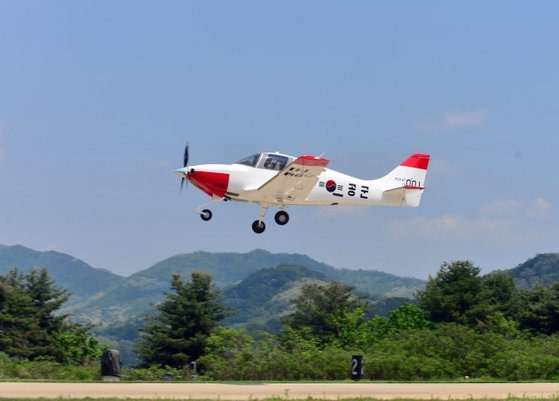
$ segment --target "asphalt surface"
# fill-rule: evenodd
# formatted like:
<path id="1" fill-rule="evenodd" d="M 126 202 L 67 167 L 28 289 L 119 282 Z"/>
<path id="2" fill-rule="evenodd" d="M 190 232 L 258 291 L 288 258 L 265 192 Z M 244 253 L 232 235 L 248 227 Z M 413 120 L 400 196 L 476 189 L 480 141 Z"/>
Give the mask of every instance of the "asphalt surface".
<path id="1" fill-rule="evenodd" d="M 521 397 L 550 397 L 559 395 L 559 383 L 474 383 L 452 384 L 414 383 L 397 384 L 391 383 L 291 383 L 249 384 L 193 383 L 120 383 L 116 382 L 94 383 L 71 383 L 5 382 L 0 384 L 0 397 L 27 398 L 130 398 L 159 399 L 200 399 L 223 400 L 252 400 L 276 397 L 292 400 L 312 398 L 331 399 L 362 397 L 369 397 L 381 399 L 408 398 L 427 399 L 445 399 L 497 398 L 502 399 L 512 396 Z"/>

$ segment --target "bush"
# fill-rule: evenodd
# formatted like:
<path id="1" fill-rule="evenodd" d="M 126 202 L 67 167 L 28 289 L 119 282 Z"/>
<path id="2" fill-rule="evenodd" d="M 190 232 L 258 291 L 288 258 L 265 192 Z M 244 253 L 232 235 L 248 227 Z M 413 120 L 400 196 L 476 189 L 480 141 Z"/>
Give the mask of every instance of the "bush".
<path id="1" fill-rule="evenodd" d="M 98 363 L 81 366 L 76 366 L 49 361 L 18 361 L 10 359 L 6 354 L 0 353 L 0 379 L 21 379 L 26 380 L 31 379 L 54 380 L 65 380 L 90 381 L 99 380 L 100 376 L 100 368 Z"/>
<path id="2" fill-rule="evenodd" d="M 366 350 L 348 350 L 332 346 L 324 348 L 295 336 L 288 341 L 283 341 L 272 335 L 258 342 L 232 331 L 224 331 L 209 343 L 213 350 L 198 361 L 204 380 L 340 380 L 349 379 L 351 356 L 356 353 L 364 354 L 364 379 L 376 380 L 456 380 L 468 376 L 475 378 L 518 381 L 559 379 L 559 335 L 511 339 L 504 335 L 489 332 L 481 333 L 467 327 L 454 324 L 443 324 L 431 329 L 408 330 L 382 339 Z M 87 380 L 100 380 L 100 368 L 98 363 L 82 366 L 63 365 L 52 361 L 15 361 L 0 352 L 0 379 Z M 145 369 L 124 369 L 122 380 L 162 381 L 167 373 L 175 380 L 191 380 L 193 372 L 188 368 L 176 369 L 153 366 Z"/>

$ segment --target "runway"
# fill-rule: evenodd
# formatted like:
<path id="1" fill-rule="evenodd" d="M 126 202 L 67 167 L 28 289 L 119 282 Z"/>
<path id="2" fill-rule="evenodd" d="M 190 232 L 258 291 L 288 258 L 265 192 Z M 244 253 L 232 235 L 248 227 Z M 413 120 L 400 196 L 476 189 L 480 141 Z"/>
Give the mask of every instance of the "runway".
<path id="1" fill-rule="evenodd" d="M 166 399 L 176 399 L 243 400 L 252 400 L 276 397 L 292 400 L 297 399 L 317 398 L 334 400 L 344 398 L 360 398 L 364 397 L 380 399 L 408 398 L 425 399 L 452 399 L 491 398 L 504 399 L 512 396 L 519 397 L 550 397 L 559 395 L 559 383 L 474 383 L 452 384 L 418 383 L 295 383 L 243 384 L 202 383 L 74 383 L 0 382 L 0 398 L 119 398 Z"/>

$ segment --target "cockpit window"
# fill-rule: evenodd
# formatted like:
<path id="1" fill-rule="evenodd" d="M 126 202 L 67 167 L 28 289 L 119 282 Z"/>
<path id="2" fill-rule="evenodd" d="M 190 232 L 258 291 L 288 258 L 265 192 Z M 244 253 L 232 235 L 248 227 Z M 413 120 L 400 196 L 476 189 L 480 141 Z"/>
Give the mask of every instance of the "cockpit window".
<path id="1" fill-rule="evenodd" d="M 282 155 L 274 154 L 271 154 L 267 155 L 265 162 L 264 160 L 263 168 L 278 171 L 283 169 L 286 165 L 288 161 L 288 157 Z"/>
<path id="2" fill-rule="evenodd" d="M 237 164 L 248 165 L 246 166 L 256 167 L 260 157 L 260 154 L 257 154 L 250 156 L 241 160 L 235 163 Z"/>
<path id="3" fill-rule="evenodd" d="M 264 153 L 256 154 L 240 160 L 236 164 L 246 165 L 260 169 L 265 169 L 277 171 L 284 169 L 287 165 L 295 160 L 295 158 L 290 156 L 277 153 L 270 153 L 266 152 Z"/>

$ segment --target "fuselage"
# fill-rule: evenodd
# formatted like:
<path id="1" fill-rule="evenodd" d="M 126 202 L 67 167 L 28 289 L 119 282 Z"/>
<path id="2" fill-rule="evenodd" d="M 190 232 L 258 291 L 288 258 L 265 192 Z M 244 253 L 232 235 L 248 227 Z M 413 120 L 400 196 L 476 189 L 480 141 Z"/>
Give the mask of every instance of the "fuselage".
<path id="1" fill-rule="evenodd" d="M 285 199 L 281 202 L 285 205 L 309 205 L 370 204 L 379 200 L 380 193 L 375 193 L 375 187 L 373 182 L 356 178 L 327 168 L 318 178 L 317 182 L 312 189 L 306 199 Z M 221 166 L 229 170 L 230 177 L 227 195 L 234 199 L 254 202 L 258 202 L 258 192 L 254 191 L 278 174 L 278 172 L 258 169 L 240 165 L 233 165 L 229 166 Z"/>
<path id="2" fill-rule="evenodd" d="M 326 168 L 319 176 L 311 190 L 304 199 L 285 197 L 281 199 L 274 199 L 264 195 L 259 189 L 278 174 L 281 170 L 294 161 L 294 157 L 277 153 L 261 153 L 242 160 L 233 164 L 206 164 L 193 166 L 176 171 L 185 174 L 189 181 L 202 190 L 210 196 L 230 200 L 245 201 L 282 207 L 293 205 L 396 205 L 393 197 L 388 197 L 382 192 L 386 190 L 387 177 L 370 180 L 364 180 Z M 400 177 L 392 177 L 395 186 L 423 187 L 424 183 Z M 396 206 L 412 206 L 400 203 Z"/>

